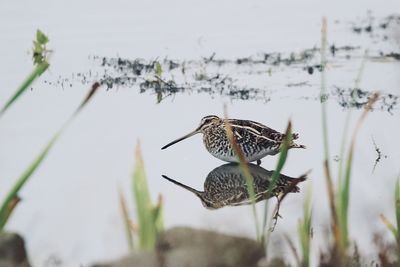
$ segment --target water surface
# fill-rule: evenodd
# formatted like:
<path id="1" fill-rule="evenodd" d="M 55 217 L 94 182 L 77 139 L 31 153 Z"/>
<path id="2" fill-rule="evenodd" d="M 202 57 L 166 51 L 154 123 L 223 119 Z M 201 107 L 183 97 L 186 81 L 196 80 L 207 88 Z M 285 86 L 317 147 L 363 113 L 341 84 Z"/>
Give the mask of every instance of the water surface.
<path id="1" fill-rule="evenodd" d="M 341 50 L 334 55 L 330 52 L 327 73 L 329 130 L 332 166 L 336 171 L 339 160 L 342 129 L 348 109 L 340 100 L 340 92 L 346 96 L 351 92 L 366 49 L 370 50 L 359 86 L 362 92 L 381 91 L 384 96 L 400 96 L 400 62 L 387 54 L 399 52 L 399 34 L 389 28 L 357 33 L 354 28 L 366 29 L 372 15 L 374 26 L 400 8 L 397 1 L 369 1 L 336 2 L 304 1 L 294 4 L 251 1 L 224 1 L 218 2 L 190 1 L 122 2 L 74 1 L 63 4 L 37 0 L 31 3 L 3 2 L 0 6 L 3 63 L 0 67 L 0 103 L 5 102 L 32 67 L 29 51 L 36 29 L 41 28 L 49 37 L 52 50 L 51 68 L 0 121 L 0 197 L 4 194 L 23 170 L 68 117 L 88 90 L 91 81 L 102 77 L 105 71 L 113 77 L 119 77 L 120 72 L 102 65 L 102 58 L 142 59 L 146 62 L 168 59 L 178 63 L 192 61 L 185 80 L 180 68 L 163 72 L 163 79 L 176 80 L 179 85 L 186 85 L 183 91 L 166 97 L 157 105 L 157 92 L 151 89 L 141 92 L 138 84 L 119 85 L 107 90 L 107 85 L 64 134 L 46 160 L 21 193 L 22 200 L 7 228 L 24 234 L 32 263 L 40 267 L 51 258 L 59 258 L 63 266 L 87 266 L 94 261 L 114 259 L 128 252 L 118 200 L 118 188 L 122 189 L 131 203 L 131 177 L 134 161 L 134 149 L 137 139 L 141 141 L 152 196 L 155 201 L 159 193 L 163 194 L 166 227 L 181 225 L 211 229 L 255 238 L 255 230 L 250 206 L 226 207 L 215 210 L 205 209 L 197 198 L 161 177 L 162 173 L 196 189 L 201 189 L 209 172 L 223 163 L 209 155 L 203 147 L 200 134 L 163 151 L 159 149 L 173 139 L 195 128 L 203 116 L 213 114 L 222 116 L 225 103 L 230 117 L 257 121 L 283 132 L 289 117 L 307 150 L 291 150 L 283 172 L 287 176 L 298 177 L 311 169 L 308 180 L 298 185 L 301 193 L 291 194 L 285 199 L 280 211 L 283 218 L 279 221 L 272 236 L 272 253 L 286 247 L 279 237 L 283 232 L 295 237 L 298 219 L 302 217 L 302 203 L 308 187 L 312 187 L 314 203 L 314 246 L 324 248 L 329 215 L 322 165 L 321 109 L 319 99 L 320 79 L 318 51 L 309 61 L 290 65 L 236 61 L 242 59 L 257 60 L 267 53 L 281 53 L 282 58 L 290 58 L 291 52 L 298 56 L 302 51 L 320 47 L 320 32 L 321 16 L 327 16 L 329 45 L 355 47 L 352 51 Z M 369 115 L 357 140 L 353 172 L 350 214 L 350 234 L 358 243 L 361 253 L 372 254 L 372 231 L 385 231 L 378 217 L 381 212 L 393 220 L 393 187 L 399 171 L 399 111 L 396 105 L 389 112 L 382 100 L 376 110 Z M 193 85 L 196 73 L 207 74 L 210 79 L 219 73 L 228 77 L 237 88 L 257 89 L 257 95 L 246 100 L 226 94 L 198 92 Z M 264 158 L 261 168 L 275 170 L 277 157 Z M 377 154 L 373 139 L 384 156 L 374 169 Z M 228 60 L 227 64 L 219 66 L 216 62 L 203 63 L 215 53 L 213 60 Z M 361 110 L 352 109 L 352 123 L 361 114 Z M 264 202 L 256 204 L 259 215 L 264 211 Z M 291 257 L 289 250 L 284 249 L 283 256 Z M 88 80 L 83 81 L 78 73 L 86 75 Z M 68 79 L 68 84 L 56 83 Z M 215 84 L 209 83 L 211 89 L 215 90 Z M 361 94 L 361 102 L 366 98 Z"/>

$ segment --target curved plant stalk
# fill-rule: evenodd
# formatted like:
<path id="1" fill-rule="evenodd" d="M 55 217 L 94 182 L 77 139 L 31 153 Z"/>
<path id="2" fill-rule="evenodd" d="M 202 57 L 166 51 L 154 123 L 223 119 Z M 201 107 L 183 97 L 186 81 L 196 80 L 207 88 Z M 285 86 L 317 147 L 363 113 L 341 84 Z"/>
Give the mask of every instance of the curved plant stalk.
<path id="1" fill-rule="evenodd" d="M 350 108 L 347 112 L 347 113 L 343 130 L 341 142 L 340 154 L 339 169 L 338 174 L 339 172 L 339 183 L 341 183 L 343 179 L 342 180 L 343 174 L 343 165 L 345 152 L 346 140 L 347 142 L 346 137 L 348 134 L 348 130 L 351 117 L 352 111 Z M 355 80 L 354 87 L 355 89 L 359 88 L 359 85 L 361 81 L 362 75 L 363 74 L 368 54 L 368 50 L 365 50 L 364 55 L 359 68 L 357 76 Z M 352 97 L 354 100 L 354 96 L 352 93 Z"/>
<path id="2" fill-rule="evenodd" d="M 282 142 L 282 146 L 280 148 L 280 152 L 278 160 L 277 165 L 271 178 L 271 182 L 268 188 L 267 194 L 271 194 L 275 187 L 285 163 L 288 155 L 288 151 L 290 144 L 292 141 L 292 130 L 291 121 L 289 120 L 285 133 L 285 136 Z M 267 242 L 268 238 L 267 229 L 268 205 L 268 201 L 266 201 L 264 210 L 263 225 L 262 242 L 266 248 L 267 246 Z M 283 193 L 283 196 L 277 199 L 278 202 L 275 208 L 274 214 L 271 220 L 276 220 L 272 227 L 269 227 L 272 231 L 277 221 L 279 215 L 279 211 L 280 201 L 287 195 Z"/>
<path id="3" fill-rule="evenodd" d="M 161 195 L 159 198 L 158 202 L 155 206 L 152 204 L 148 187 L 143 159 L 139 142 L 136 147 L 136 161 L 133 176 L 133 190 L 137 213 L 139 238 L 139 248 L 143 250 L 151 250 L 155 247 L 158 235 L 164 228 L 163 215 L 163 208 Z"/>
<path id="4" fill-rule="evenodd" d="M 134 249 L 133 233 L 131 225 L 131 220 L 129 216 L 128 208 L 127 207 L 125 198 L 121 190 L 119 190 L 119 197 L 120 205 L 124 223 L 125 228 L 125 232 L 127 239 L 129 250 L 132 252 Z"/>
<path id="5" fill-rule="evenodd" d="M 311 241 L 312 235 L 311 231 L 312 231 L 311 225 L 312 221 L 312 213 L 311 190 L 308 190 L 304 203 L 303 212 L 303 219 L 299 221 L 298 230 L 298 234 L 299 234 L 302 256 L 301 265 L 302 267 L 306 267 L 310 266 L 310 261 Z"/>
<path id="6" fill-rule="evenodd" d="M 43 34 L 40 30 L 37 30 L 36 35 L 36 40 L 34 41 L 33 54 L 33 61 L 36 66 L 30 74 L 11 97 L 4 105 L 0 110 L 0 117 L 4 116 L 3 115 L 14 102 L 29 88 L 32 83 L 48 69 L 50 65 L 48 62 L 48 55 L 50 51 L 46 49 L 46 45 L 49 40 L 47 36 Z"/>
<path id="7" fill-rule="evenodd" d="M 338 189 L 339 199 L 338 209 L 340 232 L 341 236 L 339 241 L 341 249 L 346 249 L 349 243 L 348 232 L 348 209 L 349 205 L 350 185 L 352 165 L 355 145 L 357 138 L 358 133 L 361 127 L 361 126 L 369 112 L 371 111 L 374 104 L 379 98 L 379 93 L 374 93 L 368 102 L 362 114 L 358 120 L 352 135 L 351 141 L 345 168 L 344 179 L 343 183 L 341 183 Z"/>
<path id="8" fill-rule="evenodd" d="M 322 17 L 321 38 L 321 64 L 322 68 L 321 77 L 321 91 L 320 95 L 321 101 L 321 112 L 323 141 L 324 153 L 323 167 L 325 176 L 328 195 L 331 217 L 332 223 L 331 221 L 332 232 L 335 240 L 339 240 L 340 233 L 339 233 L 337 209 L 335 201 L 334 187 L 330 167 L 329 159 L 330 157 L 329 148 L 327 119 L 326 102 L 327 95 L 326 90 L 326 68 L 327 62 L 326 58 L 327 44 L 327 21 L 326 17 Z"/>
<path id="9" fill-rule="evenodd" d="M 322 20 L 321 37 L 321 64 L 322 68 L 321 77 L 321 87 L 320 100 L 322 104 L 321 106 L 322 120 L 323 139 L 325 160 L 329 160 L 329 152 L 328 133 L 327 118 L 326 103 L 328 97 L 326 87 L 326 72 L 327 62 L 326 58 L 327 42 L 327 20 L 324 16 Z"/>
<path id="10" fill-rule="evenodd" d="M 258 218 L 257 211 L 255 206 L 256 202 L 255 197 L 255 193 L 253 181 L 253 178 L 248 167 L 248 163 L 246 162 L 245 157 L 242 150 L 238 144 L 234 135 L 230 124 L 227 121 L 225 124 L 225 130 L 229 141 L 235 153 L 239 160 L 239 166 L 242 173 L 245 178 L 248 192 L 251 203 L 252 210 L 256 231 L 257 240 L 263 244 Z M 228 118 L 226 105 L 224 105 L 224 116 L 226 120 Z"/>
<path id="11" fill-rule="evenodd" d="M 50 63 L 44 62 L 35 67 L 35 68 L 32 72 L 21 85 L 16 91 L 12 97 L 7 101 L 0 111 L 0 118 L 12 104 L 27 90 L 34 81 L 48 69 Z"/>
<path id="12" fill-rule="evenodd" d="M 392 234 L 396 241 L 397 247 L 397 254 L 399 258 L 400 256 L 400 175 L 397 179 L 395 186 L 395 190 L 394 195 L 395 196 L 394 201 L 395 212 L 396 222 L 396 226 L 389 221 L 383 214 L 379 214 L 382 221 L 388 229 Z"/>
<path id="13" fill-rule="evenodd" d="M 0 232 L 3 230 L 11 214 L 17 203 L 15 203 L 15 199 L 18 198 L 18 193 L 41 164 L 46 157 L 53 146 L 63 132 L 81 110 L 89 101 L 97 90 L 99 88 L 100 84 L 96 82 L 92 86 L 88 94 L 82 102 L 71 116 L 64 124 L 61 128 L 53 137 L 47 144 L 44 148 L 27 168 L 16 181 L 14 185 L 8 193 L 0 207 Z"/>
<path id="14" fill-rule="evenodd" d="M 331 215 L 331 224 L 334 243 L 332 254 L 335 259 L 335 264 L 342 265 L 346 263 L 346 251 L 349 245 L 348 228 L 348 215 L 350 186 L 351 174 L 355 144 L 358 132 L 364 120 L 379 96 L 377 92 L 370 97 L 364 111 L 358 121 L 353 132 L 348 151 L 348 155 L 346 161 L 339 164 L 339 179 L 335 193 L 329 163 L 329 154 L 328 131 L 327 122 L 326 101 L 324 101 L 326 96 L 326 71 L 327 27 L 327 22 L 325 16 L 322 21 L 321 36 L 321 65 L 323 66 L 321 76 L 321 100 L 322 126 L 324 150 L 324 168 Z M 345 138 L 347 131 L 350 114 L 346 119 L 341 148 L 341 155 L 345 150 Z M 364 67 L 365 61 L 363 61 L 360 67 L 355 83 L 357 85 L 359 84 Z M 345 166 L 344 172 L 341 170 Z M 341 161 L 344 161 L 343 156 Z"/>
<path id="15" fill-rule="evenodd" d="M 282 144 L 280 148 L 280 153 L 277 165 L 271 178 L 271 182 L 269 186 L 268 193 L 270 194 L 275 187 L 281 172 L 287 160 L 289 147 L 293 140 L 292 135 L 292 125 L 290 119 L 286 128 L 285 135 L 285 136 L 282 142 Z"/>

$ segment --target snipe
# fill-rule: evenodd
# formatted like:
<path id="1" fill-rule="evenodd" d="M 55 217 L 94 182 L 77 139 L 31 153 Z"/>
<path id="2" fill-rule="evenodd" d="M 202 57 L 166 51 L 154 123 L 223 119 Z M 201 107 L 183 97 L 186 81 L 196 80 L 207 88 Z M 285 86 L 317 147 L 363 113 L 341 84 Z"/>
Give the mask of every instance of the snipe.
<path id="1" fill-rule="evenodd" d="M 227 206 L 233 206 L 248 205 L 252 203 L 247 187 L 246 180 L 239 166 L 234 163 L 228 163 L 216 168 L 209 173 L 204 183 L 204 191 L 199 191 L 168 177 L 164 175 L 161 176 L 169 181 L 195 194 L 201 201 L 204 207 L 208 209 L 218 209 Z M 282 194 L 292 193 L 296 193 L 300 191 L 298 184 L 304 181 L 307 177 L 295 178 L 280 174 L 274 187 L 270 188 L 271 179 L 274 172 L 266 170 L 259 166 L 252 164 L 248 164 L 249 171 L 253 179 L 253 185 L 255 196 L 255 203 L 273 197 L 278 197 Z"/>
<path id="2" fill-rule="evenodd" d="M 199 133 L 203 133 L 203 141 L 206 148 L 213 156 L 224 161 L 231 162 L 237 162 L 239 161 L 226 134 L 226 124 L 229 123 L 236 140 L 244 155 L 246 162 L 250 162 L 257 161 L 257 164 L 260 164 L 262 158 L 268 155 L 274 155 L 278 153 L 284 139 L 285 135 L 260 123 L 248 120 L 230 119 L 224 119 L 214 115 L 210 115 L 203 118 L 202 119 L 199 126 L 192 132 L 168 144 L 160 149 L 164 149 L 174 144 Z M 292 141 L 289 148 L 305 148 L 305 146 L 296 144 Z M 294 140 L 298 138 L 298 134 L 292 133 L 292 139 Z"/>

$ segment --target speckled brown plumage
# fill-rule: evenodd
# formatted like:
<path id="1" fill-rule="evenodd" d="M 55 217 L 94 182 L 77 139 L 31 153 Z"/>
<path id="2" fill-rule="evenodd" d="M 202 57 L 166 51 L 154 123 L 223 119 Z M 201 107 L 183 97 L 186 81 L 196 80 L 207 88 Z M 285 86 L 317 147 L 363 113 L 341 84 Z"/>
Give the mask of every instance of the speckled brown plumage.
<path id="1" fill-rule="evenodd" d="M 162 148 L 164 149 L 174 144 L 195 134 L 199 133 L 203 133 L 203 141 L 206 148 L 212 155 L 222 160 L 229 162 L 238 162 L 238 157 L 236 156 L 231 144 L 228 139 L 226 132 L 227 123 L 230 125 L 236 141 L 243 153 L 247 162 L 259 161 L 262 158 L 268 155 L 274 155 L 278 153 L 285 137 L 285 135 L 260 123 L 249 120 L 229 119 L 222 119 L 215 115 L 211 115 L 203 118 L 200 123 L 199 127 L 195 130 L 187 135 L 172 142 Z M 292 141 L 289 148 L 305 148 L 305 146 L 296 144 Z M 292 134 L 292 139 L 294 140 L 298 138 L 298 134 Z"/>
<path id="2" fill-rule="evenodd" d="M 209 209 L 217 209 L 226 206 L 237 206 L 250 204 L 251 202 L 247 189 L 246 180 L 242 173 L 238 164 L 233 163 L 229 163 L 216 168 L 209 173 L 204 183 L 204 191 L 199 191 L 176 181 L 164 175 L 163 177 L 173 183 L 184 188 L 199 197 L 203 205 L 204 206 Z M 248 164 L 249 170 L 253 180 L 253 186 L 255 194 L 255 200 L 256 202 L 280 195 L 289 189 L 292 189 L 288 192 L 295 193 L 300 191 L 299 187 L 295 186 L 292 188 L 289 187 L 295 182 L 296 184 L 305 180 L 305 178 L 297 179 L 280 174 L 275 186 L 272 189 L 271 193 L 268 193 L 273 172 L 266 170 L 259 166 L 252 164 Z"/>

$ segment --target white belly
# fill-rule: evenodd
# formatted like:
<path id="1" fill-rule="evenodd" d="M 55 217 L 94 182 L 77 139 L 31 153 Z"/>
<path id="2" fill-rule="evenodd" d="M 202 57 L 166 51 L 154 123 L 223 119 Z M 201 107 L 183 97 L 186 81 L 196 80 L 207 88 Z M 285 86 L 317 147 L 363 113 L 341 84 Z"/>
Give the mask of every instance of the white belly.
<path id="1" fill-rule="evenodd" d="M 239 161 L 237 157 L 229 155 L 223 155 L 211 152 L 210 152 L 213 156 L 219 159 L 227 162 L 231 162 L 238 163 Z"/>
<path id="2" fill-rule="evenodd" d="M 269 150 L 265 150 L 258 153 L 251 155 L 251 157 L 245 157 L 246 161 L 247 162 L 251 162 L 256 161 L 263 158 L 268 155 L 275 155 L 276 153 L 276 151 Z M 238 157 L 229 155 L 215 153 L 214 151 L 209 151 L 213 156 L 219 159 L 227 162 L 231 162 L 238 163 L 239 161 Z"/>

